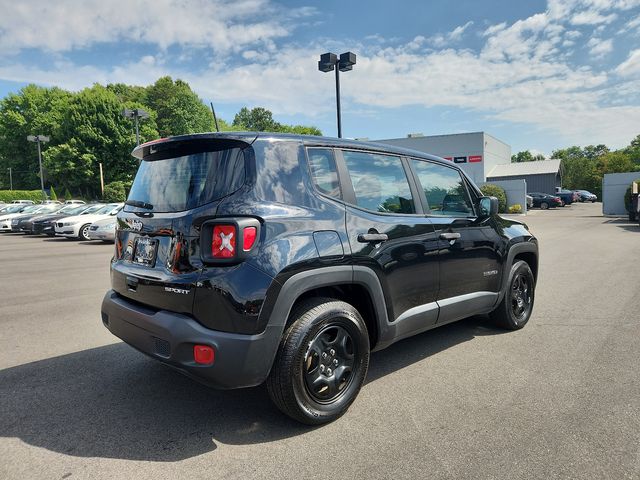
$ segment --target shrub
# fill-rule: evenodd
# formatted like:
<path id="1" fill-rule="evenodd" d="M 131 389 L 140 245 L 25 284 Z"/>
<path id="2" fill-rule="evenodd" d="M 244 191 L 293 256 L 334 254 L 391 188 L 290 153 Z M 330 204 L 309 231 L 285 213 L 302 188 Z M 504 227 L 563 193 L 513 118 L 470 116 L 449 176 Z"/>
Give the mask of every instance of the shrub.
<path id="1" fill-rule="evenodd" d="M 68 188 L 65 188 L 64 197 L 65 200 L 69 200 L 72 199 L 72 196 Z"/>
<path id="2" fill-rule="evenodd" d="M 41 190 L 2 190 L 0 193 L 0 201 L 4 202 L 9 203 L 14 200 L 31 200 L 37 203 L 41 202 L 43 199 L 43 195 Z"/>
<path id="3" fill-rule="evenodd" d="M 485 184 L 480 187 L 481 192 L 486 196 L 492 196 L 497 198 L 499 203 L 499 213 L 506 213 L 507 203 L 506 193 L 503 188 L 497 185 L 493 184 Z"/>
<path id="4" fill-rule="evenodd" d="M 105 185 L 104 189 L 103 200 L 106 202 L 123 202 L 126 200 L 128 192 L 131 187 L 131 182 L 119 181 L 115 181 Z"/>
<path id="5" fill-rule="evenodd" d="M 50 192 L 49 196 L 51 200 L 58 200 L 57 194 L 56 193 L 52 185 L 50 188 Z"/>
<path id="6" fill-rule="evenodd" d="M 629 211 L 630 211 L 631 205 L 631 198 L 632 186 L 630 185 L 627 189 L 624 195 L 624 202 L 625 208 Z M 637 179 L 633 182 L 638 183 L 640 190 L 640 178 Z"/>
<path id="7" fill-rule="evenodd" d="M 517 214 L 522 213 L 522 206 L 519 204 L 514 204 L 509 207 L 508 212 L 512 214 Z"/>

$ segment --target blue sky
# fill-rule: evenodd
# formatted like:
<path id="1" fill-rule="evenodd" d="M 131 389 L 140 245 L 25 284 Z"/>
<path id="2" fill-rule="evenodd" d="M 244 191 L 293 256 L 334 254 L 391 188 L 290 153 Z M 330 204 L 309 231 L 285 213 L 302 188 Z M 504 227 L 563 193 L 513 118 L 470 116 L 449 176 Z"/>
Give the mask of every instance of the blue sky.
<path id="1" fill-rule="evenodd" d="M 336 136 L 334 76 L 317 71 L 317 60 L 320 53 L 352 51 L 359 56 L 353 71 L 341 75 L 344 136 L 377 139 L 404 137 L 407 133 L 441 134 L 483 130 L 510 144 L 514 152 L 525 149 L 546 154 L 562 146 L 604 143 L 615 149 L 627 145 L 640 131 L 640 0 L 485 0 L 340 1 L 304 2 L 288 0 L 23 0 L 0 0 L 0 97 L 29 83 L 78 90 L 96 83 L 121 82 L 146 86 L 164 74 L 186 80 L 206 102 L 213 101 L 219 116 L 230 121 L 241 106 L 263 106 L 272 110 L 277 121 L 318 126 L 327 135 Z"/>

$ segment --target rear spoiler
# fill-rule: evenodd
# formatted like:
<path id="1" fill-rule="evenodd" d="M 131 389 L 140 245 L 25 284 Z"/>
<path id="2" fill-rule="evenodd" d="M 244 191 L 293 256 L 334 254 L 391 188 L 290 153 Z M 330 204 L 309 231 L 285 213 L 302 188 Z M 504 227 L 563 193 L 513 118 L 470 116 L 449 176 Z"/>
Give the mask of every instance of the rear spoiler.
<path id="1" fill-rule="evenodd" d="M 163 138 L 144 143 L 136 147 L 132 152 L 132 156 L 141 160 L 148 160 L 152 161 L 198 153 L 205 151 L 215 151 L 230 148 L 245 148 L 251 145 L 257 138 L 259 134 L 253 133 L 235 133 L 216 133 L 194 134 Z"/>

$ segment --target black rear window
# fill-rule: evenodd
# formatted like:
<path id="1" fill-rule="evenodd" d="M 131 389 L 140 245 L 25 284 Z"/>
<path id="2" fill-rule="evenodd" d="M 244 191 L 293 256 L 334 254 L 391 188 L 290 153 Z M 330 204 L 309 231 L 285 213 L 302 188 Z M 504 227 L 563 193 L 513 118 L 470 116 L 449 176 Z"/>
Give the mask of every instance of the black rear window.
<path id="1" fill-rule="evenodd" d="M 154 206 L 150 211 L 159 212 L 172 212 L 188 210 L 222 198 L 232 193 L 241 187 L 245 179 L 245 167 L 243 150 L 239 148 L 230 148 L 214 151 L 198 152 L 175 157 L 156 160 L 142 160 L 128 197 L 129 201 L 143 202 Z M 125 211 L 140 210 L 136 207 L 126 206 Z"/>

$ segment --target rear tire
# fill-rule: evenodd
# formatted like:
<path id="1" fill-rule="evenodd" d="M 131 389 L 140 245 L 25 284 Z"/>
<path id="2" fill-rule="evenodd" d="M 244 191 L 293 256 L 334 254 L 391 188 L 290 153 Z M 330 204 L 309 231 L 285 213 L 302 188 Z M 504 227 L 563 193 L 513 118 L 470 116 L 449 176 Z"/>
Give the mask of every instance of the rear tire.
<path id="1" fill-rule="evenodd" d="M 535 280 L 532 272 L 528 264 L 523 261 L 516 261 L 511 268 L 506 290 L 503 299 L 496 309 L 490 313 L 490 317 L 500 327 L 511 330 L 517 330 L 523 328 L 529 320 L 533 309 L 535 293 Z"/>
<path id="2" fill-rule="evenodd" d="M 543 202 L 540 204 L 540 208 L 543 210 L 547 209 L 549 208 L 549 204 L 547 202 Z"/>
<path id="3" fill-rule="evenodd" d="M 283 413 L 302 423 L 316 425 L 330 422 L 343 415 L 355 399 L 365 381 L 369 360 L 369 340 L 366 326 L 359 312 L 350 304 L 328 298 L 316 298 L 301 303 L 290 315 L 292 322 L 284 332 L 271 372 L 266 382 L 270 398 Z"/>

